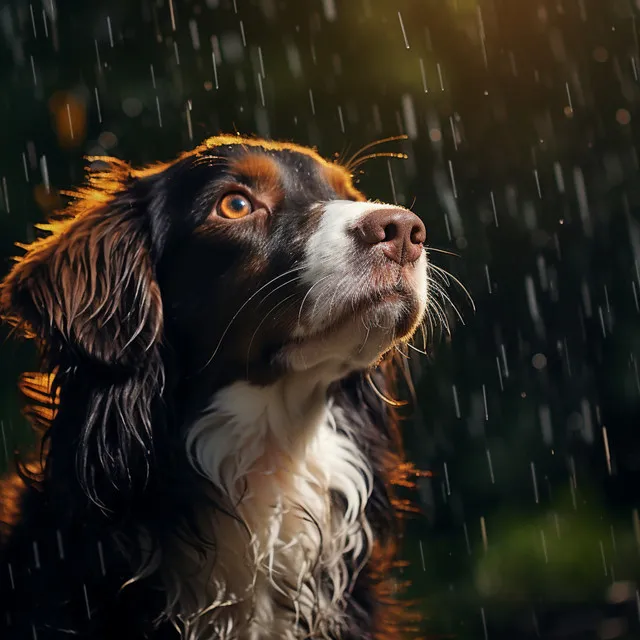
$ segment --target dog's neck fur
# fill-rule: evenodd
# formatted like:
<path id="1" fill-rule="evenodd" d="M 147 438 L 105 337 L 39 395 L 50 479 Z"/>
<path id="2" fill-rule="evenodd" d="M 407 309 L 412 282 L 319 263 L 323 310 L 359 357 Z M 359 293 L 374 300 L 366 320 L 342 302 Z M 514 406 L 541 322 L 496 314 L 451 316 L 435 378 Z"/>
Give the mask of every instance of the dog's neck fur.
<path id="1" fill-rule="evenodd" d="M 329 637 L 339 631 L 344 600 L 352 579 L 346 565 L 359 567 L 365 562 L 371 549 L 371 532 L 363 512 L 372 486 L 372 472 L 364 455 L 360 452 L 339 407 L 334 406 L 327 392 L 333 377 L 325 366 L 291 374 L 268 386 L 258 387 L 239 381 L 217 392 L 209 406 L 188 431 L 187 450 L 194 468 L 223 495 L 231 516 L 219 511 L 206 516 L 217 535 L 215 553 L 204 561 L 183 545 L 177 550 L 178 560 L 171 563 L 174 574 L 169 583 L 173 609 L 189 640 L 211 637 L 212 624 L 216 637 L 262 639 L 314 637 Z"/>

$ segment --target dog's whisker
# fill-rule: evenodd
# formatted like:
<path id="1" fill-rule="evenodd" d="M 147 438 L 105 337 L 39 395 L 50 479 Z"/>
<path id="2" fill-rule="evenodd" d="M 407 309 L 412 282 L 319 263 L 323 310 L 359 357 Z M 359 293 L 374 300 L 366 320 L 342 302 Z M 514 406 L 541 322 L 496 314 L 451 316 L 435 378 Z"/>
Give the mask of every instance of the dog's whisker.
<path id="1" fill-rule="evenodd" d="M 476 311 L 476 307 L 473 299 L 470 293 L 466 287 L 462 283 L 459 279 L 452 274 L 441 267 L 434 264 L 430 264 L 430 268 L 434 269 L 437 272 L 451 279 L 460 287 L 467 297 L 471 305 L 474 312 Z"/>
<path id="2" fill-rule="evenodd" d="M 289 300 L 298 294 L 294 293 L 286 297 L 281 300 L 269 309 L 263 316 L 262 320 L 258 324 L 252 336 L 248 346 L 247 351 L 246 362 L 247 360 L 246 378 L 249 379 L 249 374 L 250 352 L 254 341 L 260 329 L 264 323 L 277 308 L 284 304 Z"/>
<path id="3" fill-rule="evenodd" d="M 235 313 L 223 331 L 217 345 L 212 354 L 203 366 L 200 368 L 199 373 L 202 373 L 211 363 L 218 352 L 225 337 L 233 323 L 247 305 L 261 292 L 277 280 L 290 274 L 303 269 L 304 267 L 300 266 L 291 269 L 274 277 L 270 281 L 263 285 L 248 298 Z"/>
<path id="4" fill-rule="evenodd" d="M 345 168 L 350 171 L 353 167 L 353 162 L 357 160 L 360 155 L 366 151 L 374 147 L 387 142 L 391 142 L 408 139 L 408 136 L 403 134 L 403 135 L 387 137 L 373 141 L 363 146 L 356 151 L 346 163 Z"/>
<path id="5" fill-rule="evenodd" d="M 296 325 L 299 327 L 301 323 L 301 318 L 303 311 L 303 307 L 307 299 L 311 293 L 314 288 L 326 280 L 331 277 L 332 273 L 321 278 L 311 285 L 302 300 L 300 306 L 298 314 L 297 319 Z"/>

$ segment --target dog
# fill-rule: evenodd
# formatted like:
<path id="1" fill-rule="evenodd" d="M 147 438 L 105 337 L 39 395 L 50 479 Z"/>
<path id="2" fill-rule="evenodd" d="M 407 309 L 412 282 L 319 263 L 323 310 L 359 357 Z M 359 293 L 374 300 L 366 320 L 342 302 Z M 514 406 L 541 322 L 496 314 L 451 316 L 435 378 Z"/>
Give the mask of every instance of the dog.
<path id="1" fill-rule="evenodd" d="M 412 467 L 403 459 L 396 408 L 397 358 L 424 320 L 429 288 L 425 225 L 417 215 L 402 207 L 368 200 L 353 184 L 351 166 L 328 161 L 308 147 L 237 136 L 218 136 L 168 162 L 137 169 L 113 158 L 93 158 L 87 185 L 74 192 L 72 203 L 27 246 L 0 286 L 0 310 L 14 333 L 36 340 L 42 369 L 21 378 L 27 416 L 41 433 L 40 454 L 21 462 L 0 486 L 0 637 L 10 640 L 87 639 L 271 640 L 400 638 L 407 625 L 393 579 L 402 503 L 394 487 L 411 483 Z"/>

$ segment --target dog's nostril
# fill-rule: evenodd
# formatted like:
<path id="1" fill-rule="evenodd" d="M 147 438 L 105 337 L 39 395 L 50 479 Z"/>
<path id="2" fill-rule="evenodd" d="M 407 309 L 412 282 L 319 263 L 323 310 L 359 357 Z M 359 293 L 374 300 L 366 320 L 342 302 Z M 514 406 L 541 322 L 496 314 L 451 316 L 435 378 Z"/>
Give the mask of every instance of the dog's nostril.
<path id="1" fill-rule="evenodd" d="M 410 239 L 413 244 L 423 244 L 426 240 L 426 230 L 423 224 L 421 222 L 419 225 L 415 224 L 411 230 Z"/>
<path id="2" fill-rule="evenodd" d="M 384 242 L 394 240 L 398 235 L 398 227 L 393 223 L 389 223 L 384 228 Z"/>

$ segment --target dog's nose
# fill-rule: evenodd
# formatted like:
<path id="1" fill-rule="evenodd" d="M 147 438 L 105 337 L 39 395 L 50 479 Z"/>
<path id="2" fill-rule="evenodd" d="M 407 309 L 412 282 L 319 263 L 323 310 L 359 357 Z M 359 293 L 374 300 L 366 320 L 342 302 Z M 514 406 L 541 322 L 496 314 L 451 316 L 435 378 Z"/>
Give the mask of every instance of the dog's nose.
<path id="1" fill-rule="evenodd" d="M 418 216 L 408 210 L 400 208 L 380 208 L 366 214 L 355 226 L 356 234 L 368 245 L 380 245 L 385 256 L 391 260 L 401 265 L 414 262 L 420 257 L 426 237 L 426 230 L 424 224 Z"/>

